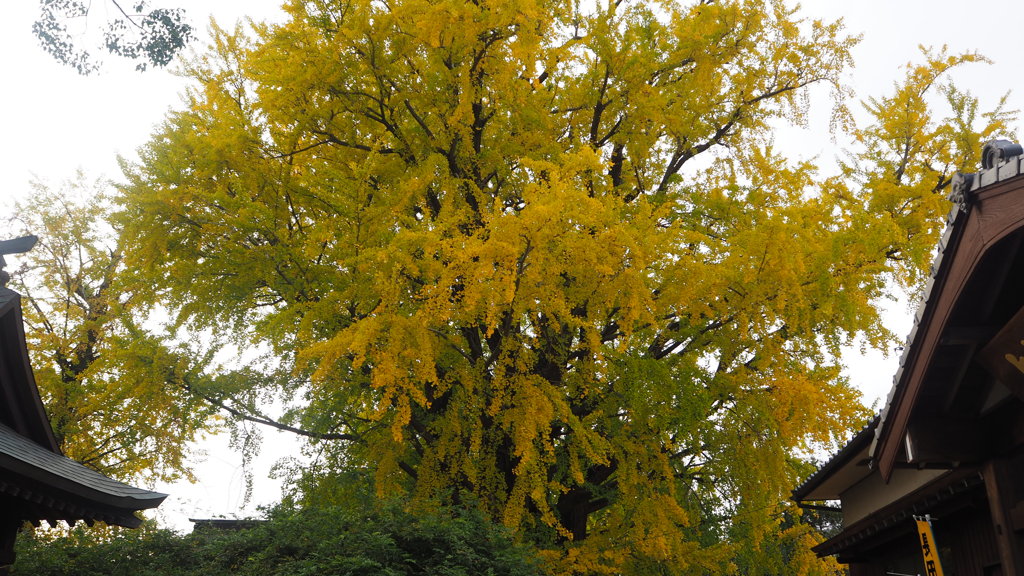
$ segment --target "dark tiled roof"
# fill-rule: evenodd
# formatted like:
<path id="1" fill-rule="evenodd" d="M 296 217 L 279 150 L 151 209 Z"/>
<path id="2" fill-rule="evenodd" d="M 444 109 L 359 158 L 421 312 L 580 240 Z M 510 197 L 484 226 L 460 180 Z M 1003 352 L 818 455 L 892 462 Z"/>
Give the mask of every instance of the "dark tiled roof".
<path id="1" fill-rule="evenodd" d="M 0 286 L 0 423 L 5 425 L 53 452 L 60 452 L 41 401 L 30 364 L 25 339 L 21 310 L 21 298 L 19 294 L 5 287 Z"/>
<path id="2" fill-rule="evenodd" d="M 210 530 L 232 531 L 250 529 L 258 526 L 266 522 L 265 520 L 255 519 L 235 519 L 219 518 L 201 519 L 189 518 L 189 520 L 194 526 L 193 531 Z"/>
<path id="3" fill-rule="evenodd" d="M 793 499 L 798 502 L 804 501 L 809 493 L 838 468 L 844 465 L 870 443 L 874 437 L 876 428 L 879 422 L 879 416 L 876 415 L 858 432 L 833 456 L 799 486 L 792 491 Z"/>
<path id="4" fill-rule="evenodd" d="M 70 459 L 55 453 L 24 437 L 8 427 L 0 424 L 0 493 L 36 502 L 44 500 L 57 502 L 56 508 L 82 510 L 70 518 L 63 515 L 59 519 L 97 519 L 117 524 L 138 524 L 132 520 L 134 511 L 157 507 L 168 495 L 130 486 L 107 477 Z"/>

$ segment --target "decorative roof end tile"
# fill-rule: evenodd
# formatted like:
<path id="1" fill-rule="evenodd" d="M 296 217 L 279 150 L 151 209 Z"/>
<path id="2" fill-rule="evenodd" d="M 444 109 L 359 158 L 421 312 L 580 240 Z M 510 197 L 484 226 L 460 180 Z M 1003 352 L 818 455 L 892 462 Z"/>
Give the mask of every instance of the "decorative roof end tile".
<path id="1" fill-rule="evenodd" d="M 982 152 L 982 168 L 986 170 L 1000 167 L 1001 165 L 1018 156 L 1024 154 L 1024 149 L 1021 145 L 1005 139 L 997 139 L 984 144 Z"/>

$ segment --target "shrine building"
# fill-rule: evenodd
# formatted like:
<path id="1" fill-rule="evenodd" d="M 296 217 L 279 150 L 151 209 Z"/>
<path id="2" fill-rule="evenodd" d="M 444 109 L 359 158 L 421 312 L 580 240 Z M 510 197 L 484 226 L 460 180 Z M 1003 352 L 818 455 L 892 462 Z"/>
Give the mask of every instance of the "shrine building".
<path id="1" fill-rule="evenodd" d="M 1024 149 L 1006 140 L 985 145 L 981 172 L 956 175 L 952 187 L 953 207 L 930 274 L 883 411 L 838 453 L 792 493 L 799 505 L 815 508 L 839 506 L 843 521 L 841 532 L 813 548 L 821 556 L 834 555 L 855 576 L 941 574 L 963 576 L 1024 575 L 1024 309 Z"/>

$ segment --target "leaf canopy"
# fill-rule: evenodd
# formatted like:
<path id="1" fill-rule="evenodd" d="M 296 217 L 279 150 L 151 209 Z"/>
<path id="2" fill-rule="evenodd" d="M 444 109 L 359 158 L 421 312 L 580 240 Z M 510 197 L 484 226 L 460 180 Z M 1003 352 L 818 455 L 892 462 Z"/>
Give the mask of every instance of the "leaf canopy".
<path id="1" fill-rule="evenodd" d="M 878 126 L 864 132 L 864 187 L 851 186 L 855 172 L 826 179 L 812 163 L 791 162 L 771 145 L 774 125 L 802 119 L 807 87 L 819 84 L 844 97 L 839 79 L 853 43 L 839 24 L 802 20 L 784 2 L 743 0 L 647 3 L 534 1 L 313 0 L 289 2 L 290 21 L 245 32 L 219 30 L 210 52 L 189 65 L 195 86 L 129 169 L 121 217 L 130 266 L 185 326 L 233 331 L 240 340 L 272 347 L 287 378 L 249 378 L 249 390 L 274 390 L 293 400 L 287 423 L 325 440 L 311 446 L 321 457 L 305 488 L 309 494 L 344 470 L 371 470 L 380 494 L 397 492 L 417 501 L 470 501 L 546 551 L 549 569 L 558 574 L 765 573 L 789 563 L 807 574 L 835 573 L 804 546 L 778 544 L 814 538 L 784 501 L 805 468 L 797 459 L 815 447 L 833 445 L 867 416 L 837 361 L 841 346 L 860 336 L 876 346 L 890 341 L 873 305 L 894 275 L 916 279 L 918 259 L 898 264 L 894 254 L 928 252 L 935 226 L 916 230 L 896 212 L 874 209 L 888 190 L 871 175 L 887 171 L 890 105 L 876 106 Z M 970 102 L 962 101 L 959 131 L 971 131 Z M 926 196 L 936 207 L 941 181 Z"/>

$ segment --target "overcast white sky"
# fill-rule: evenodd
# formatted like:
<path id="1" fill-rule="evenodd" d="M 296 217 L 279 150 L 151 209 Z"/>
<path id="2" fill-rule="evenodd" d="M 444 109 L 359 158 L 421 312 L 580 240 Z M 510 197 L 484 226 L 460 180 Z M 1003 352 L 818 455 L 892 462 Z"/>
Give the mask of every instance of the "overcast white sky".
<path id="1" fill-rule="evenodd" d="M 165 113 L 178 104 L 184 81 L 163 70 L 137 74 L 128 65 L 113 63 L 102 74 L 84 78 L 54 62 L 38 48 L 30 30 L 38 8 L 38 0 L 14 0 L 5 4 L 0 24 L 0 78 L 4 78 L 0 98 L 0 204 L 28 190 L 28 182 L 36 178 L 55 184 L 83 169 L 90 177 L 118 178 L 117 154 L 132 158 Z M 1022 108 L 1024 89 L 1020 65 L 1020 27 L 1024 19 L 1024 2 L 980 6 L 960 0 L 860 0 L 852 3 L 838 0 L 810 0 L 803 3 L 803 13 L 810 17 L 844 18 L 849 32 L 864 36 L 855 53 L 857 65 L 849 75 L 859 97 L 884 94 L 900 76 L 900 66 L 919 57 L 918 46 L 949 47 L 951 52 L 975 50 L 994 60 L 993 65 L 976 65 L 959 71 L 953 78 L 982 97 L 983 108 L 990 107 L 1003 93 L 1011 92 L 1011 108 Z M 209 457 L 199 465 L 201 480 L 196 486 L 161 487 L 173 495 L 162 507 L 164 519 L 176 527 L 189 528 L 185 518 L 252 513 L 253 506 L 242 508 L 243 483 L 239 457 L 227 449 L 224 439 L 211 439 L 204 444 Z M 278 0 L 152 0 L 151 5 L 183 6 L 200 29 L 204 29 L 211 11 L 221 25 L 229 27 L 241 18 L 282 19 Z M 895 362 L 873 354 L 864 359 L 852 358 L 851 378 L 864 392 L 869 405 L 888 393 Z M 839 152 L 830 146 L 825 118 L 819 119 L 803 134 L 787 135 L 803 156 L 833 157 Z M 268 431 L 266 444 L 274 449 L 261 460 L 254 504 L 271 503 L 277 496 L 276 483 L 265 479 L 267 464 L 292 450 Z M 889 326 L 899 334 L 906 334 L 910 326 L 899 304 Z M 107 2 L 93 0 L 101 18 Z M 205 43 L 202 38 L 193 45 L 199 50 Z"/>

